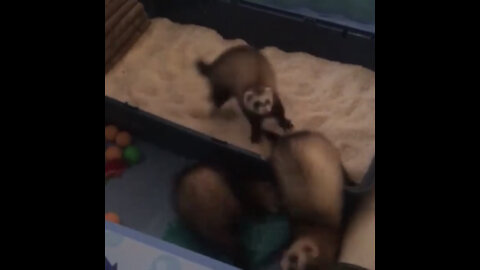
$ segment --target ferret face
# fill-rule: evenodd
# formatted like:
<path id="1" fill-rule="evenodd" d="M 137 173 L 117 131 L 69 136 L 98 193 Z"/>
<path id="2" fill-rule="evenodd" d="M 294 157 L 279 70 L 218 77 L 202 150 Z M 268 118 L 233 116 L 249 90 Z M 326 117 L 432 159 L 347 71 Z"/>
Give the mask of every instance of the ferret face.
<path id="1" fill-rule="evenodd" d="M 246 109 L 259 115 L 264 115 L 270 113 L 272 109 L 273 105 L 273 91 L 271 87 L 262 87 L 256 89 L 254 88 L 250 88 L 244 93 L 243 98 L 243 104 Z"/>
<path id="2" fill-rule="evenodd" d="M 284 254 L 283 254 L 280 265 L 282 270 L 307 270 L 310 263 L 316 259 L 320 254 L 319 250 L 315 243 L 311 239 L 305 238 L 301 238 L 294 242 Z"/>

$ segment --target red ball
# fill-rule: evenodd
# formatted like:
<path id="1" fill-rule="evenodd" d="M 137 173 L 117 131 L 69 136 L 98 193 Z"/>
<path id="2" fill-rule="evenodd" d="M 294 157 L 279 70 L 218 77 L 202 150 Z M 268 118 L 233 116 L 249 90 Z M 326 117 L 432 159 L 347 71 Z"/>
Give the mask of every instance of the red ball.
<path id="1" fill-rule="evenodd" d="M 124 172 L 127 167 L 127 163 L 121 159 L 114 159 L 116 160 L 111 160 L 106 162 L 105 165 L 105 178 L 109 178 L 119 176 Z"/>
<path id="2" fill-rule="evenodd" d="M 109 212 L 105 214 L 105 220 L 113 223 L 119 224 L 120 222 L 119 216 L 115 213 L 111 212 Z"/>

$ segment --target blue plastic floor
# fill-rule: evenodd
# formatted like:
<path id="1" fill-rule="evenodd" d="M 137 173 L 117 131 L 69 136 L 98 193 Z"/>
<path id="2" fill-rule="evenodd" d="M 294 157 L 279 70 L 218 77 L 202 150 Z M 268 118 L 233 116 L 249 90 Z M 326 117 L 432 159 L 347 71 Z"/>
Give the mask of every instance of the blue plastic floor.
<path id="1" fill-rule="evenodd" d="M 142 159 L 140 163 L 127 169 L 120 177 L 108 180 L 105 187 L 105 212 L 112 211 L 118 214 L 121 220 L 122 225 L 158 238 L 162 237 L 164 231 L 167 227 L 168 223 L 174 220 L 176 216 L 172 206 L 172 192 L 174 177 L 176 173 L 193 162 L 184 158 L 161 150 L 153 144 L 137 141 L 133 144 L 137 146 L 142 154 Z"/>

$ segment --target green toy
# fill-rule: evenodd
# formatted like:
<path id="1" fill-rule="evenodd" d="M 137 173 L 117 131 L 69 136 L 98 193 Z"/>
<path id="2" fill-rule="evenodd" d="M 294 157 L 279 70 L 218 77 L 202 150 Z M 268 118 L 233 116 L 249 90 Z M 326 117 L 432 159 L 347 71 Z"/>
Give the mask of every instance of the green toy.
<path id="1" fill-rule="evenodd" d="M 249 220 L 242 225 L 241 241 L 244 246 L 250 266 L 256 268 L 261 266 L 268 261 L 268 259 L 287 244 L 290 238 L 290 230 L 288 221 L 286 217 L 281 215 L 271 215 L 261 219 Z M 232 261 L 224 255 L 216 253 L 210 249 L 192 232 L 181 223 L 177 221 L 171 224 L 167 229 L 163 237 L 164 240 L 201 254 L 214 258 L 227 263 L 232 263 Z"/>
<path id="2" fill-rule="evenodd" d="M 127 161 L 128 164 L 133 165 L 137 164 L 139 162 L 140 158 L 140 152 L 138 148 L 134 146 L 130 145 L 131 146 L 127 146 L 124 150 L 123 155 L 124 160 Z"/>

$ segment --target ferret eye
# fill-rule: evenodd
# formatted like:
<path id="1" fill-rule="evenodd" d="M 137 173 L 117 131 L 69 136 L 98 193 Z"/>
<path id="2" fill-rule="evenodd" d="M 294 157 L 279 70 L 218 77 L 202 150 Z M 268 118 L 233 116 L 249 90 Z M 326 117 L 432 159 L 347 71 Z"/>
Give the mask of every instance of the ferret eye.
<path id="1" fill-rule="evenodd" d="M 255 109 L 259 109 L 260 105 L 261 107 L 261 102 L 259 101 L 255 101 L 254 103 L 254 107 Z"/>

